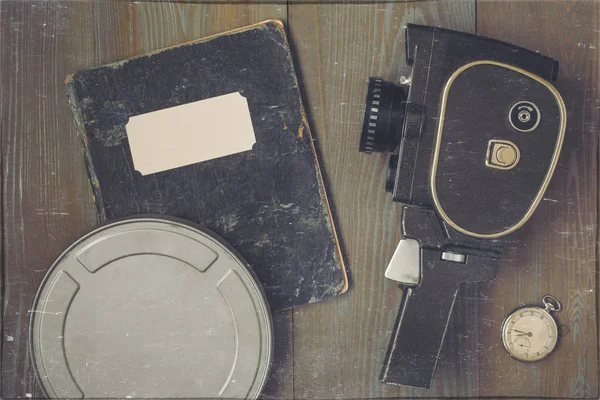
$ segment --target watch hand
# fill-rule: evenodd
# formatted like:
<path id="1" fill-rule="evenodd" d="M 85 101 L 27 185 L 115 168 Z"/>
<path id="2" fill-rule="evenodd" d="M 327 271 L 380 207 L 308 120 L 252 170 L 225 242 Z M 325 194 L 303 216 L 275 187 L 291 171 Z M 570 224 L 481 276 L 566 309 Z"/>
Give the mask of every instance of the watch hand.
<path id="1" fill-rule="evenodd" d="M 514 331 L 519 333 L 523 335 L 516 335 L 519 336 L 525 335 L 531 338 L 532 334 L 531 332 L 524 332 L 519 330 L 513 329 Z"/>

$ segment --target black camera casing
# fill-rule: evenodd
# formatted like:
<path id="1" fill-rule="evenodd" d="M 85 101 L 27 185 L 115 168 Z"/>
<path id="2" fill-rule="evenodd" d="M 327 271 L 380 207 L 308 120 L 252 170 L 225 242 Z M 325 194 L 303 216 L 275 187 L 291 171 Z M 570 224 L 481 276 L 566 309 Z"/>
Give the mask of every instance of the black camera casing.
<path id="1" fill-rule="evenodd" d="M 385 275 L 405 286 L 405 292 L 381 375 L 381 382 L 425 388 L 430 386 L 455 299 L 462 283 L 490 280 L 495 277 L 502 250 L 514 232 L 528 220 L 540 202 L 556 167 L 566 128 L 566 109 L 560 94 L 552 85 L 558 74 L 558 62 L 545 56 L 501 41 L 440 28 L 408 24 L 406 31 L 406 61 L 412 67 L 411 76 L 400 84 L 385 82 L 379 78 L 371 78 L 366 101 L 365 116 L 359 151 L 366 152 L 391 152 L 386 187 L 396 201 L 404 204 L 400 228 L 402 239 Z"/>
<path id="2" fill-rule="evenodd" d="M 565 110 L 557 91 L 545 83 L 555 81 L 558 73 L 558 62 L 543 55 L 496 40 L 440 28 L 408 24 L 406 31 L 406 61 L 412 68 L 410 84 L 405 104 L 394 105 L 404 109 L 402 126 L 383 120 L 384 128 L 391 126 L 398 132 L 397 159 L 392 156 L 387 187 L 392 193 L 395 201 L 418 206 L 442 208 L 456 219 L 455 227 L 444 218 L 444 226 L 468 236 L 490 238 L 504 236 L 520 227 L 530 215 L 528 209 L 535 209 L 552 175 L 560 150 L 566 122 Z M 521 156 L 518 167 L 507 172 L 489 167 L 482 163 L 490 140 L 511 141 L 517 145 Z M 509 110 L 520 101 L 532 101 L 541 111 L 538 125 L 531 132 L 520 132 L 510 125 Z M 371 121 L 372 100 L 367 99 L 365 122 Z M 436 152 L 437 138 L 441 135 L 440 150 Z M 432 181 L 431 176 L 433 168 L 439 175 Z M 456 176 L 451 180 L 443 180 L 440 176 Z M 478 215 L 478 221 L 474 220 L 468 215 Z"/>

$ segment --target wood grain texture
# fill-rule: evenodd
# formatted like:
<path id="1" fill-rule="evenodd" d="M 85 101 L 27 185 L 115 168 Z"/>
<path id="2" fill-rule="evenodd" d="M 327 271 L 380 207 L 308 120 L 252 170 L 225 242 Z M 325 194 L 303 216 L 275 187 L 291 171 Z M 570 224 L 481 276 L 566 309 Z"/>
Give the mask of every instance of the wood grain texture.
<path id="1" fill-rule="evenodd" d="M 520 243 L 507 251 L 495 282 L 487 286 L 483 291 L 487 299 L 482 310 L 481 342 L 482 354 L 480 358 L 485 375 L 481 375 L 479 393 L 483 396 L 497 395 L 575 398 L 598 398 L 598 375 L 597 296 L 597 223 L 598 195 L 597 190 L 598 168 L 597 164 L 600 98 L 598 74 L 600 39 L 600 4 L 592 1 L 496 2 L 480 1 L 478 5 L 478 33 L 514 43 L 550 56 L 561 63 L 556 86 L 564 98 L 568 114 L 568 124 L 562 154 L 553 179 L 539 208 L 520 234 Z M 503 319 L 513 309 L 524 304 L 540 304 L 542 296 L 550 293 L 562 301 L 564 309 L 556 315 L 562 330 L 558 348 L 547 360 L 533 364 L 518 363 L 508 357 L 496 337 Z"/>
<path id="2" fill-rule="evenodd" d="M 446 346 L 434 389 L 425 391 L 379 384 L 378 378 L 401 297 L 401 291 L 390 281 L 384 279 L 383 272 L 398 242 L 399 207 L 384 190 L 384 183 L 387 159 L 386 155 L 365 155 L 357 153 L 363 118 L 364 100 L 369 76 L 381 76 L 390 81 L 410 72 L 404 60 L 404 26 L 410 22 L 443 26 L 469 32 L 475 32 L 475 2 L 440 1 L 414 4 L 399 3 L 350 5 L 344 4 L 290 4 L 288 19 L 292 43 L 300 67 L 301 85 L 304 90 L 310 122 L 322 157 L 322 163 L 344 245 L 352 283 L 349 293 L 326 303 L 294 310 L 294 395 L 299 398 L 328 398 L 341 397 L 356 398 L 414 396 L 455 396 L 471 392 L 477 385 L 477 369 L 474 349 L 462 347 L 460 352 L 453 346 Z M 455 324 L 456 336 L 467 329 L 460 316 Z M 474 306 L 462 303 L 457 305 L 458 315 L 464 315 L 459 309 Z M 472 346 L 477 334 L 464 341 Z"/>
<path id="3" fill-rule="evenodd" d="M 285 21 L 287 13 L 287 8 L 285 4 L 236 4 L 231 2 L 223 4 L 182 4 L 166 2 L 131 2 L 130 7 L 132 40 L 135 53 L 139 54 L 222 32 L 268 19 L 279 19 Z"/>
<path id="4" fill-rule="evenodd" d="M 5 289 L 2 357 L 1 364 L 1 397 L 10 398 L 40 395 L 34 376 L 27 349 L 29 313 L 36 290 L 47 270 L 62 251 L 94 225 L 96 215 L 90 193 L 70 110 L 65 100 L 64 79 L 67 73 L 94 64 L 92 3 L 72 3 L 68 5 L 49 3 L 2 2 L 0 17 L 3 41 L 2 95 L 3 219 L 3 284 Z"/>

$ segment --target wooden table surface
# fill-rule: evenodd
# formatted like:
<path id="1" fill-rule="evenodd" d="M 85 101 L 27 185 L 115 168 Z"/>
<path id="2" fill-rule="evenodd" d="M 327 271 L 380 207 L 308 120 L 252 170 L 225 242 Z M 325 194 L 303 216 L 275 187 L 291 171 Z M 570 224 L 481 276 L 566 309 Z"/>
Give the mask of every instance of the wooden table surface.
<path id="1" fill-rule="evenodd" d="M 351 278 L 350 292 L 333 300 L 275 314 L 275 360 L 264 398 L 477 397 L 523 397 L 598 398 L 598 335 L 597 331 L 598 137 L 600 114 L 600 3 L 593 1 L 501 1 L 449 0 L 376 3 L 246 2 L 235 4 L 194 1 L 175 3 L 152 1 L 5 1 L 0 1 L 1 87 L 1 120 L 2 275 L 1 396 L 6 399 L 41 396 L 28 355 L 28 322 L 34 294 L 49 266 L 68 245 L 99 224 L 63 83 L 66 74 L 270 18 L 283 19 L 289 34 L 305 100 Z M 402 292 L 382 274 L 398 240 L 399 206 L 383 191 L 387 156 L 357 153 L 367 79 L 375 74 L 391 81 L 409 73 L 404 57 L 404 26 L 408 23 L 430 24 L 501 39 L 548 55 L 561 62 L 558 85 L 568 109 L 568 129 L 559 165 L 544 198 L 534 216 L 518 234 L 514 247 L 507 249 L 496 281 L 463 289 L 451 327 L 432 389 L 423 390 L 379 384 L 378 377 Z M 506 314 L 521 304 L 537 304 L 547 292 L 561 299 L 565 309 L 557 315 L 562 333 L 557 351 L 545 361 L 531 364 L 516 362 L 504 352 L 498 331 Z"/>

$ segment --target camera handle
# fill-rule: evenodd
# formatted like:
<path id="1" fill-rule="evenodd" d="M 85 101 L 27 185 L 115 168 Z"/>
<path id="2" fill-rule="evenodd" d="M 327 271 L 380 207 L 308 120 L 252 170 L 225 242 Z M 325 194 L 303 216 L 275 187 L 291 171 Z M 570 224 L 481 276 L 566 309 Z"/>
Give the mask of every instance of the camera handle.
<path id="1" fill-rule="evenodd" d="M 432 210 L 404 206 L 402 232 L 403 238 L 386 272 L 387 277 L 402 276 L 409 278 L 400 284 L 413 286 L 405 286 L 402 303 L 396 320 L 381 374 L 380 380 L 384 383 L 423 388 L 430 387 L 456 298 L 461 284 L 466 283 L 492 280 L 495 276 L 499 261 L 499 254 L 494 251 L 454 245 L 444 238 L 442 227 Z"/>

